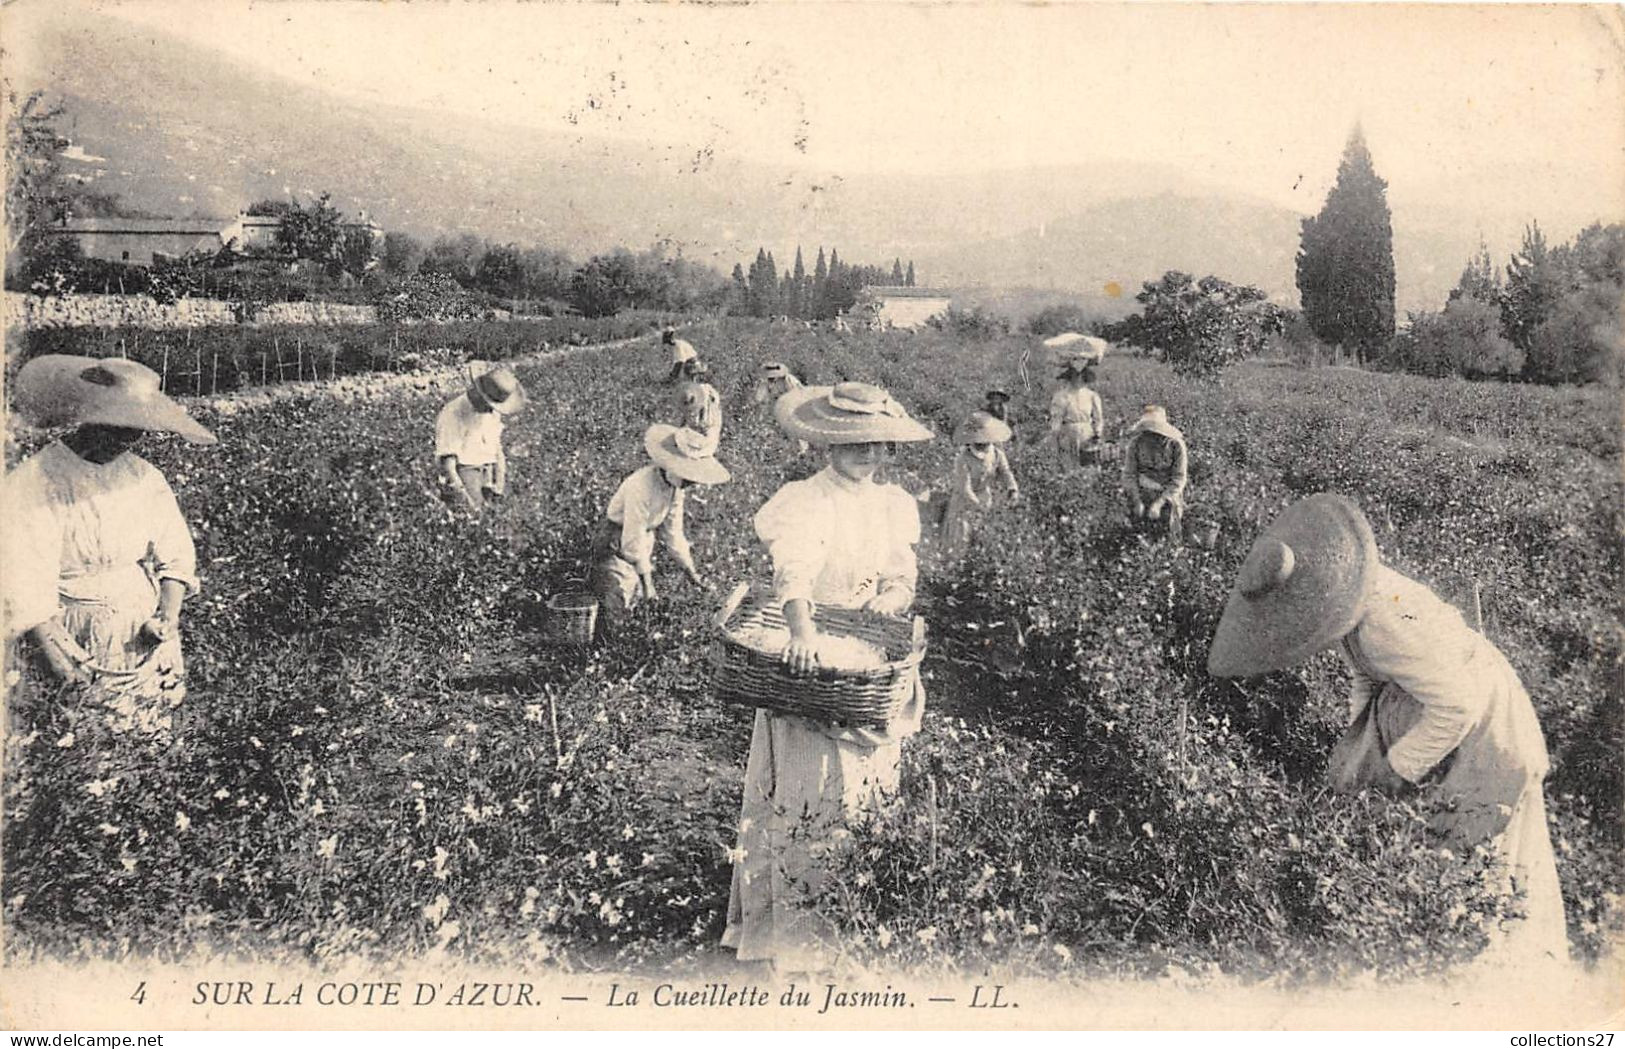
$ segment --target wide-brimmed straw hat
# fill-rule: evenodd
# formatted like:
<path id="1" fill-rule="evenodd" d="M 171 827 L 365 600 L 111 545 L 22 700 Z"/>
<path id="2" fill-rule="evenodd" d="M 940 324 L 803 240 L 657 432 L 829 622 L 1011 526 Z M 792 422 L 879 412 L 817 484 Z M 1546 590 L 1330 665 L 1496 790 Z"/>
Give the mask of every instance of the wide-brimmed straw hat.
<path id="1" fill-rule="evenodd" d="M 1282 512 L 1252 546 L 1228 598 L 1209 653 L 1208 671 L 1217 677 L 1239 677 L 1261 674 L 1291 666 L 1326 648 L 1353 630 L 1361 618 L 1371 578 L 1380 560 L 1372 528 L 1358 507 L 1349 499 L 1335 494 L 1317 494 L 1295 503 Z"/>
<path id="2" fill-rule="evenodd" d="M 711 445 L 705 435 L 692 429 L 665 424 L 654 424 L 646 432 L 644 442 L 647 454 L 658 466 L 679 477 L 695 483 L 711 485 L 724 483 L 730 479 L 730 473 L 710 452 Z"/>
<path id="3" fill-rule="evenodd" d="M 697 358 L 698 354 L 693 345 L 686 340 L 676 339 L 670 343 L 671 349 L 671 364 L 676 365 Z"/>
<path id="4" fill-rule="evenodd" d="M 1130 435 L 1145 432 L 1155 433 L 1172 440 L 1184 442 L 1183 432 L 1169 422 L 1166 409 L 1159 405 L 1146 405 L 1141 416 L 1130 429 Z"/>
<path id="5" fill-rule="evenodd" d="M 477 407 L 485 407 L 502 415 L 512 415 L 523 408 L 527 400 L 522 384 L 512 370 L 504 366 L 480 368 L 476 365 L 471 367 L 471 376 L 467 394 L 471 402 Z"/>
<path id="6" fill-rule="evenodd" d="M 1042 345 L 1050 351 L 1053 360 L 1058 365 L 1073 361 L 1092 361 L 1097 363 L 1103 359 L 1109 348 L 1109 343 L 1104 339 L 1075 332 L 1065 332 L 1042 341 Z"/>
<path id="7" fill-rule="evenodd" d="M 193 444 L 215 444 L 216 437 L 189 416 L 182 406 L 162 392 L 160 376 L 150 368 L 125 358 L 99 359 L 73 355 L 43 355 L 24 362 L 15 379 L 14 406 L 26 421 L 41 427 L 72 426 L 95 424 L 177 434 Z"/>
<path id="8" fill-rule="evenodd" d="M 809 386 L 789 391 L 777 399 L 774 408 L 776 421 L 789 436 L 820 445 L 856 444 L 876 442 L 915 442 L 929 440 L 934 436 L 929 429 L 915 420 L 882 387 L 860 382 L 844 382 L 833 386 Z"/>
<path id="9" fill-rule="evenodd" d="M 954 444 L 1002 444 L 1012 439 L 1013 434 L 1008 424 L 985 412 L 978 411 L 972 413 L 957 429 L 954 436 Z"/>

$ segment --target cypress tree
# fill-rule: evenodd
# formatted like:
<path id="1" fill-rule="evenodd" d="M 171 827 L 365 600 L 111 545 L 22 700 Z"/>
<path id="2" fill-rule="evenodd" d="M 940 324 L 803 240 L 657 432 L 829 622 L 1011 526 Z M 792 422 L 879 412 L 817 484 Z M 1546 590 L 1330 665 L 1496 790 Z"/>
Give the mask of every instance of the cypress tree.
<path id="1" fill-rule="evenodd" d="M 1395 330 L 1395 288 L 1391 215 L 1385 198 L 1386 184 L 1375 172 L 1361 129 L 1357 125 L 1350 137 L 1339 166 L 1337 179 L 1319 215 L 1303 220 L 1296 275 L 1303 315 L 1317 337 L 1324 342 L 1352 347 L 1360 364 L 1392 338 Z"/>

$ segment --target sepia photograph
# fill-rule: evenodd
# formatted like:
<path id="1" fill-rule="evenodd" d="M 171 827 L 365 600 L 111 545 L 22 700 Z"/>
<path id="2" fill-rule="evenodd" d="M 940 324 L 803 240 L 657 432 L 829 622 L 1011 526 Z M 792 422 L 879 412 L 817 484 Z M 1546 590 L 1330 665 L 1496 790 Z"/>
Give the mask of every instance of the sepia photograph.
<path id="1" fill-rule="evenodd" d="M 0 596 L 5 690 L 0 776 L 0 1025 L 14 1031 L 571 1030 L 1602 1030 L 1625 1017 L 1625 659 L 1621 437 L 1625 333 L 1625 15 L 1617 5 L 916 2 L 610 3 L 19 0 L 0 9 L 6 187 Z"/>

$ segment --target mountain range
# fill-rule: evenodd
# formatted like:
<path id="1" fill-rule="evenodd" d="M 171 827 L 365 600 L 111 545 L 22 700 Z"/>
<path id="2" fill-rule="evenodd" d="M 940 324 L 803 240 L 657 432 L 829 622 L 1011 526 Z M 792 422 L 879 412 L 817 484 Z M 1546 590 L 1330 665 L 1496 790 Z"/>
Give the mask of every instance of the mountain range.
<path id="1" fill-rule="evenodd" d="M 1202 183 L 1177 170 L 1150 164 L 1106 163 L 963 173 L 818 172 L 682 150 L 672 145 L 603 138 L 347 98 L 266 73 L 190 43 L 106 18 L 38 24 L 20 64 L 19 87 L 42 87 L 65 107 L 60 129 L 73 141 L 62 162 L 74 178 L 156 214 L 229 216 L 256 199 L 331 192 L 338 208 L 423 237 L 470 231 L 495 240 L 556 246 L 581 259 L 619 244 L 637 249 L 662 240 L 727 272 L 765 246 L 786 269 L 800 244 L 810 269 L 818 246 L 838 248 L 844 260 L 877 264 L 914 259 L 921 283 L 942 286 L 1013 286 L 1062 290 L 1121 313 L 1126 296 L 1170 268 L 1257 285 L 1282 302 L 1296 303 L 1293 273 L 1301 215 L 1273 203 Z M 1393 205 L 1400 309 L 1437 308 L 1487 230 L 1444 202 Z"/>

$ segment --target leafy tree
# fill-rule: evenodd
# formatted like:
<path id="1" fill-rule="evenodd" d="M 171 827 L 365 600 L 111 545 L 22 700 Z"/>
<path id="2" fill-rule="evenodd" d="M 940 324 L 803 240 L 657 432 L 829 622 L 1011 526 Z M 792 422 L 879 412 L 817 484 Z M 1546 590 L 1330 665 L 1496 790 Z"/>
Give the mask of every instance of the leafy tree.
<path id="1" fill-rule="evenodd" d="M 522 289 L 524 274 L 523 259 L 519 248 L 512 243 L 501 245 L 490 245 L 481 255 L 473 279 L 474 286 L 493 295 L 510 298 L 517 297 Z"/>
<path id="2" fill-rule="evenodd" d="M 560 250 L 537 246 L 522 251 L 520 259 L 522 271 L 521 286 L 523 297 L 530 299 L 549 299 L 565 301 L 569 298 L 575 264 L 568 254 Z"/>
<path id="3" fill-rule="evenodd" d="M 270 198 L 266 198 L 251 203 L 243 214 L 250 216 L 283 218 L 298 208 L 297 202 Z"/>
<path id="4" fill-rule="evenodd" d="M 1501 335 L 1499 310 L 1494 303 L 1465 294 L 1450 300 L 1442 312 L 1411 315 L 1409 330 L 1396 336 L 1388 356 L 1389 363 L 1406 371 L 1437 377 L 1453 375 L 1475 378 L 1515 374 L 1523 367 L 1524 354 Z"/>
<path id="5" fill-rule="evenodd" d="M 1158 282 L 1146 282 L 1136 298 L 1143 306 L 1137 336 L 1142 343 L 1160 352 L 1179 375 L 1211 379 L 1228 365 L 1261 349 L 1270 335 L 1281 331 L 1287 314 L 1267 300 L 1265 293 L 1256 287 L 1235 285 L 1210 275 L 1195 282 L 1189 274 L 1169 270 Z"/>
<path id="6" fill-rule="evenodd" d="M 1507 268 L 1507 277 L 1502 297 L 1502 328 L 1507 338 L 1521 350 L 1528 351 L 1532 345 L 1534 332 L 1546 319 L 1568 289 L 1569 279 L 1562 264 L 1565 257 L 1551 251 L 1537 221 L 1526 228 L 1520 250 L 1512 258 Z"/>
<path id="7" fill-rule="evenodd" d="M 420 272 L 444 274 L 466 287 L 473 287 L 480 262 L 487 249 L 487 244 L 482 238 L 470 233 L 463 233 L 454 237 L 440 236 L 432 242 L 420 267 Z"/>
<path id="8" fill-rule="evenodd" d="M 346 269 L 346 248 L 342 214 L 330 203 L 330 193 L 324 193 L 307 208 L 295 203 L 282 217 L 276 233 L 276 242 L 279 248 L 296 258 L 314 261 L 329 275 L 335 276 Z"/>
<path id="9" fill-rule="evenodd" d="M 1458 280 L 1457 286 L 1449 293 L 1448 301 L 1452 302 L 1465 297 L 1484 303 L 1499 304 L 1501 296 L 1501 284 L 1499 275 L 1490 257 L 1487 247 L 1481 242 L 1479 250 L 1469 261 Z"/>
<path id="10" fill-rule="evenodd" d="M 1057 303 L 1045 307 L 1028 320 L 1025 326 L 1027 331 L 1035 336 L 1048 337 L 1068 331 L 1084 332 L 1089 331 L 1094 319 L 1088 311 L 1076 304 Z"/>
<path id="11" fill-rule="evenodd" d="M 407 276 L 417 273 L 426 256 L 425 246 L 416 237 L 404 232 L 386 232 L 383 238 L 380 263 L 386 273 L 398 276 Z"/>
<path id="12" fill-rule="evenodd" d="M 7 84 L 5 94 L 7 110 L 5 155 L 7 180 L 4 210 L 7 233 L 7 264 L 8 270 L 34 247 L 45 247 L 37 233 L 41 227 L 58 220 L 67 196 L 57 154 L 70 143 L 56 129 L 56 122 L 64 112 L 63 106 L 47 104 L 43 91 L 35 91 L 22 98 Z"/>
<path id="13" fill-rule="evenodd" d="M 1395 288 L 1391 218 L 1385 195 L 1386 182 L 1376 175 L 1361 129 L 1356 126 L 1344 151 L 1335 183 L 1319 215 L 1303 220 L 1296 278 L 1303 312 L 1316 336 L 1328 343 L 1353 347 L 1360 362 L 1391 339 L 1395 329 Z"/>
<path id="14" fill-rule="evenodd" d="M 1530 342 L 1526 372 L 1533 380 L 1551 383 L 1577 383 L 1600 382 L 1618 386 L 1625 377 L 1625 330 L 1621 321 L 1621 286 L 1606 280 L 1587 284 L 1564 295 L 1553 307 L 1549 315 L 1533 332 Z"/>
<path id="15" fill-rule="evenodd" d="M 611 254 L 594 256 L 574 273 L 572 280 L 570 303 L 585 316 L 592 317 L 609 316 L 636 303 L 639 289 L 636 259 L 628 249 L 618 246 Z"/>

